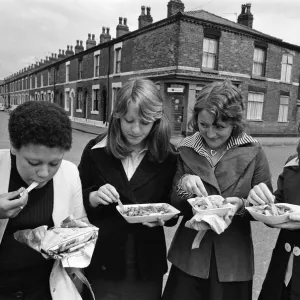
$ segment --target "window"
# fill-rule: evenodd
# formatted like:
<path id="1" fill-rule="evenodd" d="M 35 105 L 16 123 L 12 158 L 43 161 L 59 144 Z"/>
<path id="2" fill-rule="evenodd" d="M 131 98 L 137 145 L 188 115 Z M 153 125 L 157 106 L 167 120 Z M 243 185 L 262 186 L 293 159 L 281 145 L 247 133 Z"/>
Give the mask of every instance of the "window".
<path id="1" fill-rule="evenodd" d="M 262 93 L 257 93 L 249 92 L 248 95 L 248 100 L 247 115 L 247 119 L 250 120 L 262 120 L 262 116 L 264 99 L 264 94 Z"/>
<path id="2" fill-rule="evenodd" d="M 213 69 L 213 70 L 217 69 L 217 58 L 218 44 L 218 40 L 216 39 L 208 38 L 204 38 L 203 41 L 203 50 L 202 67 L 204 68 Z"/>
<path id="3" fill-rule="evenodd" d="M 265 75 L 265 67 L 266 51 L 265 49 L 257 48 L 254 49 L 253 69 L 252 74 L 255 75 L 264 77 Z"/>
<path id="4" fill-rule="evenodd" d="M 43 101 L 44 101 L 44 94 L 45 93 L 41 92 L 40 100 Z"/>
<path id="5" fill-rule="evenodd" d="M 35 88 L 37 88 L 37 75 L 35 75 Z"/>
<path id="6" fill-rule="evenodd" d="M 77 94 L 76 109 L 76 111 L 80 111 L 78 112 L 82 111 L 83 95 L 83 91 L 82 89 L 78 89 Z"/>
<path id="7" fill-rule="evenodd" d="M 52 71 L 48 70 L 48 86 L 49 86 L 51 81 L 50 80 L 51 76 L 51 72 Z"/>
<path id="8" fill-rule="evenodd" d="M 288 118 L 289 99 L 289 97 L 280 95 L 280 104 L 279 109 L 278 122 L 287 122 Z"/>
<path id="9" fill-rule="evenodd" d="M 66 82 L 69 82 L 70 80 L 70 62 L 67 62 L 66 65 Z"/>
<path id="10" fill-rule="evenodd" d="M 115 48 L 115 73 L 120 73 L 121 71 L 121 48 L 117 48 L 116 50 Z"/>
<path id="11" fill-rule="evenodd" d="M 195 101 L 196 101 L 200 93 L 204 86 L 198 85 L 196 86 L 195 95 Z"/>
<path id="12" fill-rule="evenodd" d="M 65 110 L 68 111 L 70 110 L 70 93 L 69 89 L 66 89 L 65 92 Z"/>
<path id="13" fill-rule="evenodd" d="M 293 61 L 293 55 L 289 54 L 284 54 L 282 58 L 281 78 L 281 81 L 287 82 L 291 82 L 291 77 Z"/>
<path id="14" fill-rule="evenodd" d="M 100 98 L 99 92 L 100 86 L 98 85 L 93 85 L 92 88 L 93 89 L 92 96 L 92 111 L 93 113 L 97 113 L 98 115 L 99 111 L 99 96 Z"/>
<path id="15" fill-rule="evenodd" d="M 44 77 L 42 73 L 41 75 L 41 85 L 39 86 L 43 87 Z"/>
<path id="16" fill-rule="evenodd" d="M 121 89 L 122 85 L 122 83 L 120 82 L 115 82 L 113 83 L 112 84 L 112 100 L 111 111 L 113 110 L 116 100 L 118 91 Z"/>
<path id="17" fill-rule="evenodd" d="M 22 79 L 21 82 L 21 89 L 24 90 L 24 79 Z"/>
<path id="18" fill-rule="evenodd" d="M 94 58 L 94 77 L 99 77 L 100 61 L 100 55 L 98 54 L 99 55 L 95 55 Z"/>
<path id="19" fill-rule="evenodd" d="M 32 76 L 30 76 L 30 89 L 32 89 Z"/>
<path id="20" fill-rule="evenodd" d="M 79 60 L 78 63 L 78 79 L 82 79 L 83 77 L 83 67 L 82 60 Z"/>

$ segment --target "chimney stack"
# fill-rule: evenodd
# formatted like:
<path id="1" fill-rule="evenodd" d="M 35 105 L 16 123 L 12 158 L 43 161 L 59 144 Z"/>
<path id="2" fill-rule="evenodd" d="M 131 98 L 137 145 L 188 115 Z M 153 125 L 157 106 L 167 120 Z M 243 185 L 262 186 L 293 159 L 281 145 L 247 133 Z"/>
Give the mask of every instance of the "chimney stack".
<path id="1" fill-rule="evenodd" d="M 91 35 L 89 32 L 88 37 L 88 38 L 86 42 L 86 49 L 89 49 L 95 46 L 96 45 L 96 41 L 94 39 L 95 35 L 93 33 L 93 38 L 92 40 Z"/>
<path id="2" fill-rule="evenodd" d="M 151 8 L 149 7 L 147 7 L 147 16 L 145 13 L 145 6 L 142 6 L 141 9 L 141 14 L 138 19 L 138 27 L 139 29 L 144 27 L 153 23 L 153 19 L 151 15 Z"/>
<path id="3" fill-rule="evenodd" d="M 238 19 L 237 23 L 244 25 L 250 28 L 254 27 L 253 26 L 253 16 L 251 12 L 251 3 L 247 3 L 242 5 L 242 9 L 241 13 L 238 17 Z"/>
<path id="4" fill-rule="evenodd" d="M 168 8 L 168 10 L 167 17 L 171 17 L 173 15 L 177 14 L 179 12 L 184 12 L 184 5 L 181 0 L 170 0 L 167 6 Z"/>
<path id="5" fill-rule="evenodd" d="M 102 33 L 100 35 L 100 44 L 107 42 L 111 40 L 111 37 L 109 32 L 110 28 L 102 27 Z M 106 29 L 106 33 L 105 31 Z"/>
<path id="6" fill-rule="evenodd" d="M 119 17 L 119 23 L 116 28 L 116 38 L 117 38 L 125 34 L 129 33 L 129 27 L 127 25 L 127 18 L 124 18 L 124 23 L 122 24 L 123 17 Z"/>
<path id="7" fill-rule="evenodd" d="M 76 41 L 76 46 L 74 47 L 75 51 L 75 55 L 76 54 L 80 52 L 83 51 L 83 50 L 79 43 L 79 40 Z"/>

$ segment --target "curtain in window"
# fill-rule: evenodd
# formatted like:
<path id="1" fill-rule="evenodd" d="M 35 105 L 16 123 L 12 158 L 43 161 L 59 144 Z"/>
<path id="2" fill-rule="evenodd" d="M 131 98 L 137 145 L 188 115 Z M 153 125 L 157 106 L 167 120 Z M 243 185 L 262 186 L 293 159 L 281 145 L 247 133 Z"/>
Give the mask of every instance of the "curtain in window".
<path id="1" fill-rule="evenodd" d="M 254 75 L 263 76 L 264 74 L 264 68 L 265 54 L 265 50 L 257 48 L 255 48 L 254 51 L 254 56 L 253 69 L 253 73 Z"/>
<path id="2" fill-rule="evenodd" d="M 218 41 L 214 39 L 212 39 L 204 38 L 203 43 L 203 54 L 202 67 L 213 69 L 217 68 L 216 67 L 216 61 L 217 53 Z"/>
<path id="3" fill-rule="evenodd" d="M 278 122 L 287 122 L 288 118 L 288 113 L 289 101 L 289 97 L 281 96 L 280 99 L 279 113 L 278 118 Z"/>
<path id="4" fill-rule="evenodd" d="M 262 115 L 264 98 L 264 94 L 256 93 L 251 93 L 251 91 L 248 95 L 247 117 L 247 119 L 252 120 L 262 120 Z"/>
<path id="5" fill-rule="evenodd" d="M 291 55 L 284 54 L 282 58 L 282 62 L 281 77 L 281 81 L 287 82 L 291 82 L 291 77 L 293 61 L 293 56 Z"/>

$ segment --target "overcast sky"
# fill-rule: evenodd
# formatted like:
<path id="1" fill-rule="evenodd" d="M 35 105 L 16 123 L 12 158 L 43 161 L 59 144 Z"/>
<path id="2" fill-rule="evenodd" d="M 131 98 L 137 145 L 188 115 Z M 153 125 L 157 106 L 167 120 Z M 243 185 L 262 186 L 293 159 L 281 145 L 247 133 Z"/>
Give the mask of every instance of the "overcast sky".
<path id="1" fill-rule="evenodd" d="M 119 17 L 126 17 L 130 32 L 138 29 L 138 18 L 141 12 L 141 5 L 151 6 L 151 13 L 154 22 L 158 21 L 167 17 L 167 8 L 168 0 L 0 0 L 0 79 L 10 75 L 33 63 L 48 56 L 52 53 L 58 53 L 58 49 L 66 49 L 68 45 L 76 46 L 76 40 L 83 40 L 84 47 L 89 33 L 95 34 L 97 43 L 99 43 L 99 36 L 102 31 L 102 26 L 109 27 L 113 39 L 116 35 L 116 28 Z M 241 5 L 248 2 L 252 4 L 251 11 L 254 16 L 253 28 L 262 32 L 284 40 L 290 43 L 300 45 L 300 0 L 219 0 L 182 0 L 185 5 L 185 11 L 202 9 L 232 21 L 236 20 L 241 11 Z"/>

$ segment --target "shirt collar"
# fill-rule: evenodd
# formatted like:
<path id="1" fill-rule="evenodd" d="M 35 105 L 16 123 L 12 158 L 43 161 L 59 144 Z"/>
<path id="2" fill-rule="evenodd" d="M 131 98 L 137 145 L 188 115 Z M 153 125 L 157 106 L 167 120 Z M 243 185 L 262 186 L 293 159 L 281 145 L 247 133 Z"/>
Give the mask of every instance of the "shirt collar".
<path id="1" fill-rule="evenodd" d="M 288 162 L 286 163 L 284 167 L 298 167 L 299 165 L 299 159 L 300 158 L 296 157 L 294 158 Z"/>
<path id="2" fill-rule="evenodd" d="M 204 139 L 201 134 L 200 132 L 197 132 L 191 136 L 187 137 L 183 140 L 182 140 L 178 146 L 178 148 L 181 147 L 188 147 L 193 149 L 198 153 L 204 154 L 203 153 L 203 151 L 207 152 L 204 147 Z M 233 147 L 251 143 L 258 143 L 258 141 L 245 133 L 243 133 L 240 137 L 234 138 L 236 137 L 231 137 L 228 142 L 226 150 L 228 150 Z"/>
<path id="3" fill-rule="evenodd" d="M 103 139 L 92 147 L 92 151 L 94 149 L 102 148 L 105 148 L 107 144 L 107 137 L 106 135 Z M 144 148 L 137 152 L 138 151 L 134 151 L 131 153 L 140 154 L 148 150 L 148 142 L 147 142 Z"/>

